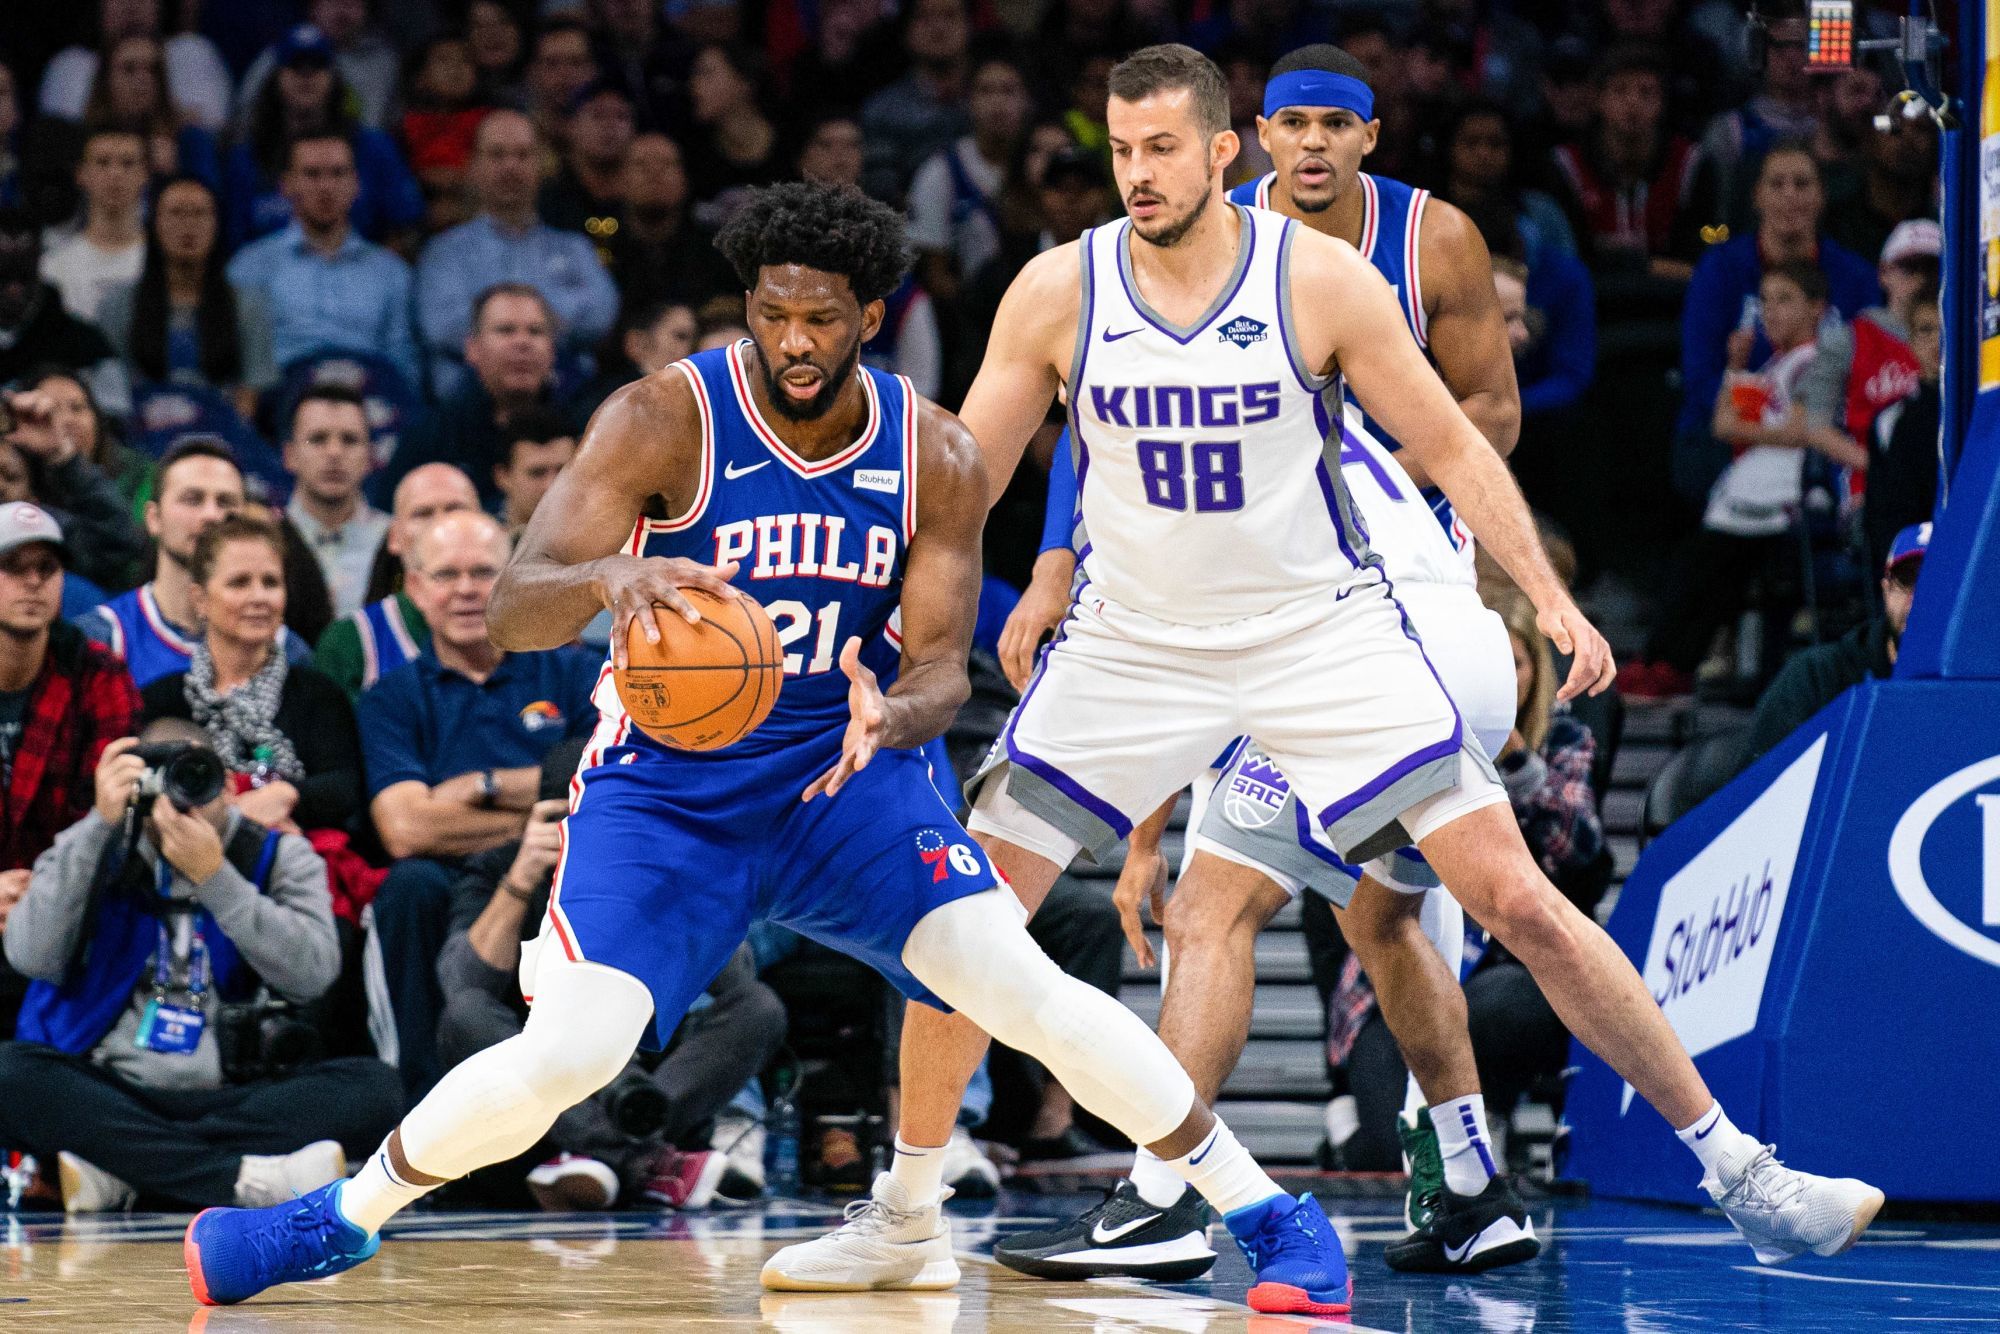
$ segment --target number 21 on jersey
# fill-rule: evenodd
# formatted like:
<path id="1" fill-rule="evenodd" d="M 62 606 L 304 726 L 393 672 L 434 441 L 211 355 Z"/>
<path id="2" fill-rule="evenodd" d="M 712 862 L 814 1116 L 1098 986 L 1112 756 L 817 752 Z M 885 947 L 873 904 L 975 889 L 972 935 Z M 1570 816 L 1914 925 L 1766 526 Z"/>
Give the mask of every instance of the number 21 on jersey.
<path id="1" fill-rule="evenodd" d="M 839 643 L 839 618 L 842 604 L 837 601 L 824 604 L 815 611 L 797 599 L 782 599 L 766 604 L 765 609 L 772 619 L 782 646 L 789 650 L 811 635 L 812 650 L 809 662 L 804 650 L 786 652 L 783 670 L 786 677 L 820 673 L 831 669 Z"/>

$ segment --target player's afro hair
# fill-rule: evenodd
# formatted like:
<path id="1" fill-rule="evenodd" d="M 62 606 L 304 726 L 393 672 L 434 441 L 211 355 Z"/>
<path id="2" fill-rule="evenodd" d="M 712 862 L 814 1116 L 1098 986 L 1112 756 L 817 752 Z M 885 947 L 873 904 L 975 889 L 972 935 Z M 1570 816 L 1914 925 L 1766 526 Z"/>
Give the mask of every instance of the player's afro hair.
<path id="1" fill-rule="evenodd" d="M 911 264 L 902 215 L 852 187 L 809 182 L 789 182 L 760 189 L 715 237 L 715 246 L 729 262 L 747 290 L 755 287 L 763 267 L 793 264 L 846 277 L 857 300 L 864 305 L 887 296 L 901 281 Z"/>

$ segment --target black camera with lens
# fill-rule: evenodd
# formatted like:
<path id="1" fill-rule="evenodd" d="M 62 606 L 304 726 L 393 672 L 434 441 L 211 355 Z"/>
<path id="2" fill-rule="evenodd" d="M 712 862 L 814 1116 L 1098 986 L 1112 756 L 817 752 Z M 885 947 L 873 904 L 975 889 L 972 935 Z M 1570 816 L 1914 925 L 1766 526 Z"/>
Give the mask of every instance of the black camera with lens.
<path id="1" fill-rule="evenodd" d="M 604 1113 L 620 1134 L 635 1142 L 650 1142 L 663 1136 L 672 1110 L 665 1094 L 641 1069 L 629 1068 L 596 1096 Z"/>
<path id="2" fill-rule="evenodd" d="M 143 760 L 147 767 L 134 790 L 132 803 L 142 815 L 149 810 L 154 800 L 164 795 L 179 811 L 187 812 L 214 800 L 222 793 L 226 780 L 226 771 L 220 759 L 212 750 L 186 741 L 170 741 L 137 745 L 130 752 Z"/>
<path id="3" fill-rule="evenodd" d="M 317 1027 L 293 1004 L 265 993 L 254 1000 L 219 1005 L 214 1021 L 219 1060 L 225 1080 L 237 1084 L 287 1076 L 327 1057 L 326 1042 Z"/>

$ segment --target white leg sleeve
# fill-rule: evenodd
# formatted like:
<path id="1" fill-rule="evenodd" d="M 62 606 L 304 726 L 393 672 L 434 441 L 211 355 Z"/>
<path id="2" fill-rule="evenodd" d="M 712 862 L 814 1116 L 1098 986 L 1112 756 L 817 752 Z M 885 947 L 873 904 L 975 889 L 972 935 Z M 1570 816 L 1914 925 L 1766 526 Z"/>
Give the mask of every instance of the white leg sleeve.
<path id="1" fill-rule="evenodd" d="M 997 888 L 956 900 L 930 912 L 914 928 L 903 950 L 903 962 L 921 982 L 997 1040 L 1043 1062 L 1078 1102 L 1142 1145 L 1157 1143 L 1179 1127 L 1196 1102 L 1192 1082 L 1151 1028 L 1112 997 L 1062 972 L 1028 935 L 1018 899 Z"/>
<path id="2" fill-rule="evenodd" d="M 1445 887 L 1439 887 L 1426 891 L 1420 911 L 1420 923 L 1423 933 L 1443 958 L 1454 979 L 1458 978 L 1462 968 L 1465 930 L 1463 909 Z M 1411 1075 L 1407 1081 L 1404 1111 L 1414 1113 L 1426 1105 L 1426 1099 Z"/>
<path id="3" fill-rule="evenodd" d="M 601 965 L 573 962 L 555 952 L 544 952 L 537 973 L 535 998 L 523 1033 L 478 1053 L 450 1071 L 401 1123 L 402 1147 L 411 1168 L 450 1180 L 528 1150 L 565 1110 L 607 1085 L 629 1062 L 654 1013 L 651 993 L 636 977 Z"/>

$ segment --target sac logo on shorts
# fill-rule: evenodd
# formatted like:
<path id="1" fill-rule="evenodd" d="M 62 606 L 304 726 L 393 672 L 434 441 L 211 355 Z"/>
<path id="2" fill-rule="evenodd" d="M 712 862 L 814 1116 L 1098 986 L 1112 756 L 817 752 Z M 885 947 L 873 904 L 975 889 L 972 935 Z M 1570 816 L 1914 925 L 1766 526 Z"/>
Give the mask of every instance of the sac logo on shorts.
<path id="1" fill-rule="evenodd" d="M 551 701 L 539 700 L 524 707 L 519 715 L 523 728 L 532 733 L 563 725 L 564 717 L 560 709 Z"/>
<path id="2" fill-rule="evenodd" d="M 1246 316 L 1241 316 L 1217 329 L 1221 341 L 1245 348 L 1266 340 L 1268 333 L 1268 324 Z"/>
<path id="3" fill-rule="evenodd" d="M 1237 828 L 1254 829 L 1270 825 L 1281 812 L 1289 793 L 1289 783 L 1282 773 L 1261 751 L 1251 748 L 1229 776 L 1223 800 L 1224 816 Z"/>
<path id="4" fill-rule="evenodd" d="M 948 843 L 940 831 L 928 828 L 918 831 L 916 845 L 920 860 L 933 871 L 932 883 L 943 883 L 951 872 L 969 876 L 977 875 L 981 868 L 977 857 L 966 843 Z"/>

